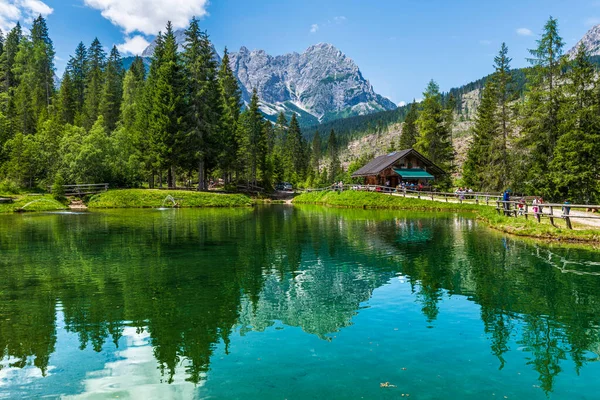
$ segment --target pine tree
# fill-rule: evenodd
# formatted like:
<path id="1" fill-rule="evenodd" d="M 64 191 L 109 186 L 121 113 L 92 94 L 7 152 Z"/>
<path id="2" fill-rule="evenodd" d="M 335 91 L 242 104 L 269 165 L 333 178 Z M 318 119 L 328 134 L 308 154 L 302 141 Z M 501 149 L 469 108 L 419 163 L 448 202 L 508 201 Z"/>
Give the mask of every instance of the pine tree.
<path id="1" fill-rule="evenodd" d="M 198 20 L 194 18 L 186 32 L 186 41 L 184 45 L 183 59 L 187 105 L 188 141 L 188 153 L 193 155 L 193 164 L 197 167 L 198 175 L 198 190 L 203 190 L 207 188 L 206 181 L 207 170 L 216 165 L 218 154 L 216 150 L 219 138 L 222 108 L 221 103 L 223 99 L 217 79 L 217 67 L 211 45 L 207 33 L 200 30 Z"/>
<path id="2" fill-rule="evenodd" d="M 12 122 L 15 132 L 20 132 L 24 134 L 31 134 L 35 133 L 36 123 L 36 117 L 34 113 L 34 95 L 40 93 L 36 88 L 36 78 L 34 64 L 30 62 L 33 58 L 33 43 L 29 38 L 23 37 L 19 44 L 19 48 L 14 60 L 12 71 L 15 84 L 11 100 L 14 108 L 14 113 L 11 112 L 12 117 Z"/>
<path id="3" fill-rule="evenodd" d="M 486 86 L 484 87 L 480 104 L 477 109 L 472 141 L 469 147 L 466 160 L 463 166 L 463 179 L 465 184 L 470 187 L 474 187 L 480 190 L 485 190 L 492 189 L 492 181 L 498 172 L 495 165 L 490 165 L 493 157 L 492 151 L 494 143 L 501 128 L 498 123 L 497 112 L 497 104 L 498 92 L 493 80 L 486 81 Z"/>
<path id="4" fill-rule="evenodd" d="M 23 38 L 22 29 L 20 23 L 17 23 L 15 27 L 8 33 L 5 39 L 3 48 L 4 50 L 1 59 L 0 66 L 3 68 L 0 71 L 3 89 L 0 92 L 8 93 L 9 91 L 17 86 L 17 81 L 14 75 L 13 69 L 14 67 L 15 59 L 19 50 L 20 43 Z"/>
<path id="5" fill-rule="evenodd" d="M 33 57 L 29 62 L 33 64 L 34 72 L 34 82 L 33 105 L 34 117 L 37 122 L 46 115 L 55 91 L 54 86 L 54 70 L 55 72 L 54 61 L 55 53 L 52 40 L 50 39 L 45 19 L 41 15 L 33 21 L 31 32 L 33 51 Z"/>
<path id="6" fill-rule="evenodd" d="M 123 99 L 121 105 L 121 121 L 126 131 L 131 133 L 135 128 L 138 110 L 142 107 L 142 99 L 144 86 L 145 72 L 145 67 L 141 58 L 137 56 L 127 72 L 123 80 Z"/>
<path id="7" fill-rule="evenodd" d="M 239 86 L 238 81 L 230 67 L 230 60 L 227 48 L 225 48 L 220 68 L 218 74 L 218 80 L 221 91 L 223 108 L 222 112 L 221 131 L 221 136 L 220 141 L 222 148 L 219 165 L 224 175 L 225 182 L 229 183 L 236 163 L 238 148 L 238 141 L 236 136 L 237 126 L 241 109 L 241 92 Z"/>
<path id="8" fill-rule="evenodd" d="M 77 111 L 79 123 L 81 123 L 84 104 L 86 83 L 87 81 L 87 50 L 84 44 L 80 41 L 75 51 L 75 55 L 69 59 L 66 69 L 70 75 L 76 99 Z"/>
<path id="9" fill-rule="evenodd" d="M 451 137 L 451 124 L 452 112 L 442 106 L 441 95 L 439 91 L 439 86 L 432 79 L 424 93 L 424 97 L 417 123 L 419 128 L 420 133 L 415 147 L 419 151 L 426 157 L 441 168 L 448 173 L 452 172 L 452 163 L 454 159 L 454 152 Z"/>
<path id="10" fill-rule="evenodd" d="M 109 134 L 113 132 L 120 117 L 121 105 L 123 94 L 123 72 L 122 59 L 115 45 L 113 46 L 106 65 L 104 76 L 104 81 L 101 101 L 99 107 L 99 111 L 103 118 L 106 130 Z"/>
<path id="11" fill-rule="evenodd" d="M 597 203 L 600 199 L 600 132 L 600 117 L 597 112 L 600 107 L 600 89 L 595 78 L 595 70 L 585 46 L 581 44 L 566 73 L 563 86 L 566 95 L 559 114 L 560 126 L 560 137 L 554 150 L 554 157 L 550 164 L 551 172 L 550 177 L 555 189 L 554 196 L 562 196 L 561 201 L 565 199 L 582 203 Z"/>
<path id="12" fill-rule="evenodd" d="M 508 147 L 511 128 L 511 119 L 510 115 L 509 104 L 514 98 L 511 85 L 512 83 L 512 77 L 510 71 L 510 63 L 512 59 L 508 57 L 508 48 L 505 43 L 502 43 L 499 53 L 494 59 L 495 74 L 493 76 L 494 83 L 499 109 L 498 117 L 501 129 L 500 133 L 501 135 L 500 140 L 496 141 L 498 145 L 493 150 L 494 154 L 498 154 L 499 160 L 497 174 L 498 178 L 498 182 L 495 188 L 497 190 L 502 190 L 507 188 L 511 171 L 509 159 L 509 149 Z"/>
<path id="13" fill-rule="evenodd" d="M 544 27 L 544 31 L 541 38 L 537 41 L 538 47 L 530 51 L 532 58 L 528 60 L 533 66 L 528 74 L 528 87 L 525 104 L 521 113 L 522 133 L 519 147 L 523 150 L 520 159 L 525 160 L 519 164 L 517 170 L 526 172 L 525 176 L 521 177 L 525 191 L 530 193 L 541 192 L 548 197 L 551 193 L 550 184 L 548 177 L 548 168 L 553 159 L 555 147 L 559 137 L 559 112 L 563 98 L 563 90 L 559 84 L 563 70 L 562 51 L 564 44 L 558 33 L 557 19 L 550 18 Z"/>
<path id="14" fill-rule="evenodd" d="M 322 157 L 322 145 L 320 135 L 318 130 L 316 130 L 312 140 L 311 149 L 311 170 L 317 174 L 319 174 L 320 170 L 320 161 Z"/>
<path id="15" fill-rule="evenodd" d="M 77 95 L 69 70 L 64 72 L 59 94 L 59 102 L 58 106 L 61 122 L 67 124 L 74 124 L 77 113 Z"/>
<path id="16" fill-rule="evenodd" d="M 152 150 L 156 156 L 156 160 L 161 170 L 167 169 L 167 182 L 170 189 L 176 186 L 175 169 L 178 165 L 186 142 L 186 137 L 183 123 L 185 110 L 184 98 L 185 94 L 184 81 L 177 45 L 171 22 L 169 22 L 164 37 L 164 41 L 159 42 L 151 70 L 156 76 L 151 76 L 150 95 L 151 108 L 148 117 L 148 128 L 151 138 Z"/>
<path id="17" fill-rule="evenodd" d="M 409 110 L 406 116 L 402 129 L 400 140 L 398 146 L 401 150 L 412 149 L 416 143 L 418 135 L 417 125 L 418 113 L 418 106 L 415 100 L 413 100 L 413 103 L 409 106 Z"/>
<path id="18" fill-rule="evenodd" d="M 331 130 L 328 140 L 327 149 L 327 155 L 329 159 L 329 166 L 328 170 L 329 174 L 328 179 L 329 182 L 335 182 L 337 178 L 341 171 L 341 167 L 339 159 L 339 150 L 335 132 L 334 130 Z"/>
<path id="19" fill-rule="evenodd" d="M 87 53 L 84 108 L 83 112 L 84 116 L 84 126 L 88 129 L 94 125 L 99 115 L 100 104 L 102 97 L 104 78 L 104 72 L 106 64 L 106 55 L 97 37 L 92 43 Z"/>
<path id="20" fill-rule="evenodd" d="M 289 160 L 291 161 L 290 168 L 288 172 L 289 179 L 294 185 L 305 179 L 306 163 L 306 148 L 300 127 L 295 112 L 290 121 L 288 133 L 287 132 L 286 148 L 289 153 Z"/>
<path id="21" fill-rule="evenodd" d="M 256 89 L 254 89 L 250 103 L 245 111 L 241 114 L 238 126 L 238 136 L 240 140 L 239 153 L 240 160 L 247 183 L 257 185 L 257 181 L 259 166 L 261 162 L 261 158 L 265 156 L 265 147 L 263 123 L 263 118 L 260 112 L 258 95 Z"/>
<path id="22" fill-rule="evenodd" d="M 274 132 L 274 153 L 277 154 L 274 167 L 280 174 L 280 180 L 290 180 L 291 172 L 293 168 L 293 163 L 291 157 L 291 153 L 287 144 L 288 136 L 288 128 L 289 130 L 288 122 L 283 112 L 280 112 L 275 123 Z"/>

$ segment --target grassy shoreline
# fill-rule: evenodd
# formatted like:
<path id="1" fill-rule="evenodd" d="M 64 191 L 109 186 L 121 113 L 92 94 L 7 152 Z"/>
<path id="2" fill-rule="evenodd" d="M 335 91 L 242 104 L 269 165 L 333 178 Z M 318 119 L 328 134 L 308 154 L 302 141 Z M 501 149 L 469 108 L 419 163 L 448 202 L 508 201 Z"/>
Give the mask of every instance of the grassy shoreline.
<path id="1" fill-rule="evenodd" d="M 474 212 L 479 220 L 491 228 L 513 235 L 553 241 L 591 243 L 600 243 L 600 230 L 588 229 L 570 230 L 562 227 L 556 228 L 546 222 L 541 224 L 536 221 L 498 215 L 497 211 L 492 207 L 482 205 L 450 203 L 392 196 L 384 194 L 369 192 L 346 191 L 341 193 L 329 191 L 325 192 L 315 192 L 301 194 L 293 200 L 293 204 L 314 204 L 334 207 L 349 208 L 431 211 Z"/>
<path id="2" fill-rule="evenodd" d="M 67 209 L 66 205 L 56 200 L 50 195 L 21 194 L 17 195 L 12 194 L 7 196 L 0 195 L 0 197 L 5 197 L 14 199 L 12 203 L 0 203 L 0 214 L 12 213 L 21 210 L 22 207 L 27 206 L 24 210 L 28 212 L 35 211 L 55 211 Z"/>
<path id="3" fill-rule="evenodd" d="M 88 209 L 135 208 L 157 208 L 163 206 L 163 201 L 165 207 L 173 207 L 173 201 L 165 201 L 165 197 L 172 196 L 180 208 L 213 208 L 236 207 L 248 207 L 253 204 L 252 200 L 247 196 L 239 194 L 221 194 L 200 192 L 171 190 L 135 189 L 121 189 L 119 190 L 112 190 L 92 196 L 87 203 Z"/>

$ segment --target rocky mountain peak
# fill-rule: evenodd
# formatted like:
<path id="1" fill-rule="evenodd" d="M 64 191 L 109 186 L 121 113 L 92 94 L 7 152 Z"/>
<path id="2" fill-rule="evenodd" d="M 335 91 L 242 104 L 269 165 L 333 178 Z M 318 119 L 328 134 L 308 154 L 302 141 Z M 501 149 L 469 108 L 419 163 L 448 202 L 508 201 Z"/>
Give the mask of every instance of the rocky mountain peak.
<path id="1" fill-rule="evenodd" d="M 230 66 L 240 82 L 244 101 L 249 102 L 253 89 L 256 88 L 261 102 L 261 109 L 268 118 L 275 119 L 279 112 L 285 112 L 289 118 L 293 112 L 297 115 L 302 125 L 315 125 L 321 122 L 355 115 L 359 115 L 397 108 L 393 102 L 375 93 L 370 83 L 364 78 L 355 62 L 330 43 L 319 43 L 308 48 L 301 54 L 295 52 L 277 56 L 268 55 L 263 49 L 250 50 L 242 45 L 238 53 L 230 53 Z M 184 30 L 176 30 L 175 35 L 180 52 L 186 39 Z M 152 57 L 156 47 L 156 40 L 143 53 L 143 57 Z M 215 50 L 216 59 L 220 63 L 221 59 Z"/>
<path id="2" fill-rule="evenodd" d="M 600 56 L 600 25 L 596 25 L 589 30 L 583 37 L 572 49 L 567 52 L 567 55 L 572 59 L 575 55 L 580 45 L 583 44 L 591 56 Z"/>
<path id="3" fill-rule="evenodd" d="M 394 103 L 375 93 L 369 82 L 364 79 L 357 65 L 335 46 L 327 43 L 319 43 L 308 48 L 302 53 L 291 53 L 274 57 L 261 50 L 254 50 L 250 52 L 244 47 L 237 53 L 231 53 L 231 67 L 242 85 L 244 100 L 248 101 L 253 88 L 257 89 L 265 114 L 275 116 L 280 112 L 295 113 L 306 123 L 316 123 L 337 118 L 397 108 Z"/>

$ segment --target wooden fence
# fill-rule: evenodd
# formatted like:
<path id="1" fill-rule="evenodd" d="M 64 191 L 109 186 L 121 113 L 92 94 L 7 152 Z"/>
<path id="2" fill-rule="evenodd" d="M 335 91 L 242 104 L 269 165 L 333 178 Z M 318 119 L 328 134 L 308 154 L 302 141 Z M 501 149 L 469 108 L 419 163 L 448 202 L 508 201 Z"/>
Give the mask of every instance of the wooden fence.
<path id="1" fill-rule="evenodd" d="M 313 189 L 306 189 L 305 192 L 334 191 L 342 191 L 347 190 L 376 192 L 386 194 L 407 197 L 407 196 L 430 200 L 487 205 L 496 207 L 497 212 L 508 216 L 529 218 L 530 216 L 541 222 L 543 218 L 548 218 L 551 224 L 557 228 L 555 220 L 563 219 L 568 229 L 572 229 L 572 219 L 600 219 L 600 215 L 591 215 L 595 212 L 600 213 L 600 205 L 555 204 L 555 203 L 539 204 L 536 212 L 532 201 L 525 201 L 528 197 L 513 197 L 513 201 L 504 201 L 501 193 L 489 193 L 467 192 L 454 193 L 433 191 L 423 191 L 374 185 L 333 185 L 328 187 Z M 579 209 L 592 212 L 571 213 Z M 560 210 L 559 214 L 555 214 L 555 210 Z"/>
<path id="2" fill-rule="evenodd" d="M 550 203 L 535 204 L 524 201 L 508 201 L 496 200 L 497 205 L 496 210 L 504 215 L 517 217 L 522 216 L 527 219 L 529 216 L 534 217 L 539 223 L 544 218 L 548 218 L 551 224 L 556 227 L 555 220 L 560 219 L 564 220 L 567 228 L 573 229 L 571 219 L 600 219 L 600 215 L 592 215 L 586 211 L 600 212 L 600 205 L 581 205 L 565 203 L 564 204 Z M 582 209 L 587 212 L 584 214 L 574 214 L 570 211 L 578 209 Z M 559 215 L 555 214 L 555 210 L 560 210 Z M 549 212 L 543 211 L 548 209 Z"/>
<path id="3" fill-rule="evenodd" d="M 102 183 L 100 184 L 90 184 L 68 185 L 63 185 L 64 192 L 65 196 L 69 196 L 80 197 L 88 195 L 96 194 L 107 191 L 109 187 L 109 183 Z M 49 187 L 49 191 L 52 192 L 52 187 Z"/>

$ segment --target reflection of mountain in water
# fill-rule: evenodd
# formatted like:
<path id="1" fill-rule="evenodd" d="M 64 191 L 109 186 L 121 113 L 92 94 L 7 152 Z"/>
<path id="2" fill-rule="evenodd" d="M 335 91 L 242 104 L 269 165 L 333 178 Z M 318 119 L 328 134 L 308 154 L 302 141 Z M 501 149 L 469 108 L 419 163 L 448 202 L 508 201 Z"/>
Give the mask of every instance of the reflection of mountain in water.
<path id="1" fill-rule="evenodd" d="M 579 370 L 585 363 L 598 360 L 600 311 L 597 276 L 566 274 L 540 260 L 540 250 L 490 234 L 483 234 L 470 219 L 450 216 L 407 217 L 398 213 L 291 208 L 259 208 L 255 210 L 186 211 L 169 213 L 133 212 L 74 217 L 62 216 L 8 217 L 0 221 L 0 347 L 5 366 L 20 368 L 32 363 L 45 374 L 56 345 L 56 310 L 60 302 L 67 330 L 78 335 L 81 348 L 90 347 L 98 352 L 110 341 L 117 347 L 124 334 L 147 335 L 163 376 L 171 383 L 178 371 L 184 370 L 187 381 L 198 382 L 205 378 L 215 347 L 222 342 L 227 349 L 233 329 L 261 331 L 279 321 L 328 340 L 331 334 L 352 324 L 352 319 L 374 291 L 400 272 L 409 279 L 426 320 L 434 327 L 444 296 L 465 295 L 481 306 L 481 317 L 493 351 L 502 369 L 512 336 L 530 356 L 532 368 L 538 371 L 542 387 L 549 392 L 565 358 L 571 358 Z M 597 254 L 575 250 L 555 249 L 551 258 L 587 263 L 598 261 Z"/>

